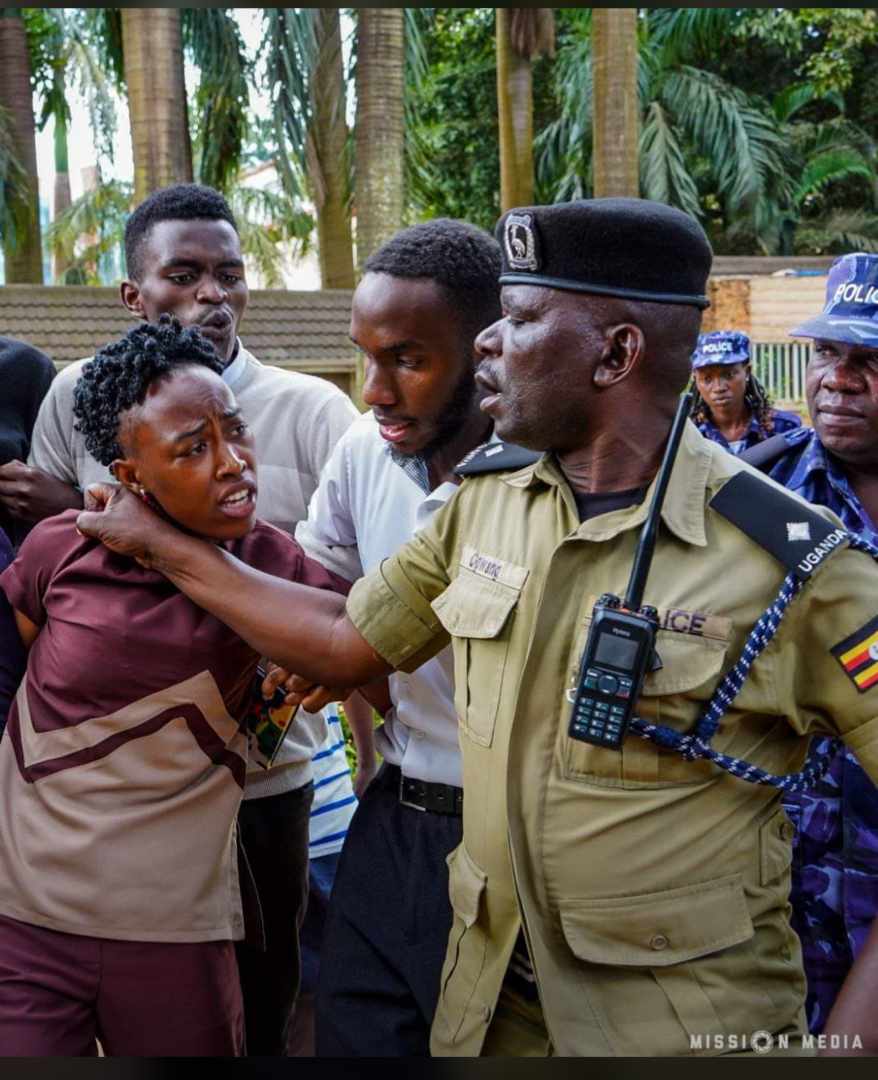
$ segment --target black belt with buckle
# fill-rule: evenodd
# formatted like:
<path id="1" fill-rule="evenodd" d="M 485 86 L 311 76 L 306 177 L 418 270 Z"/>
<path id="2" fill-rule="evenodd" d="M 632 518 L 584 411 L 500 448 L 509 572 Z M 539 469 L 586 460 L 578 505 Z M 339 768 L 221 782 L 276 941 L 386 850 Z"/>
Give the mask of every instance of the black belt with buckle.
<path id="1" fill-rule="evenodd" d="M 463 789 L 455 786 L 409 778 L 401 775 L 399 792 L 400 804 L 420 810 L 461 817 L 463 805 Z"/>

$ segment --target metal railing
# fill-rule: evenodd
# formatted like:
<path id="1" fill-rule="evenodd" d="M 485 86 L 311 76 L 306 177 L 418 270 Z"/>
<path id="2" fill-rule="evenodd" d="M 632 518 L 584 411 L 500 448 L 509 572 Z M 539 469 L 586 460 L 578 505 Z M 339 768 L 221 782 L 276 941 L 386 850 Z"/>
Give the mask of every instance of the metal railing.
<path id="1" fill-rule="evenodd" d="M 774 400 L 790 403 L 803 404 L 805 400 L 805 372 L 810 356 L 810 343 L 763 343 L 751 342 L 752 367 L 757 377 Z"/>

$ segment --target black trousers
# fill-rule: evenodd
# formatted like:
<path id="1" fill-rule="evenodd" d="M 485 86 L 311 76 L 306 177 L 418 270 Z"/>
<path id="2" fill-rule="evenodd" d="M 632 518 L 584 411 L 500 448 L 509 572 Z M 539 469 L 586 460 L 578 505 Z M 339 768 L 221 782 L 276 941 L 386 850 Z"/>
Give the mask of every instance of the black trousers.
<path id="1" fill-rule="evenodd" d="M 399 768 L 385 764 L 366 792 L 353 817 L 343 849 L 330 902 L 322 953 L 316 1005 L 316 1047 L 318 1056 L 428 1056 L 430 1031 L 451 924 L 446 855 L 461 842 L 462 818 L 409 808 L 399 803 Z"/>
<path id="2" fill-rule="evenodd" d="M 235 943 L 243 997 L 247 1056 L 286 1056 L 289 1025 L 300 982 L 299 930 L 304 917 L 308 893 L 308 851 L 310 814 L 314 787 L 310 782 L 292 791 L 242 802 L 238 818 L 240 837 L 258 891 L 265 936 L 265 952 L 246 942 Z"/>

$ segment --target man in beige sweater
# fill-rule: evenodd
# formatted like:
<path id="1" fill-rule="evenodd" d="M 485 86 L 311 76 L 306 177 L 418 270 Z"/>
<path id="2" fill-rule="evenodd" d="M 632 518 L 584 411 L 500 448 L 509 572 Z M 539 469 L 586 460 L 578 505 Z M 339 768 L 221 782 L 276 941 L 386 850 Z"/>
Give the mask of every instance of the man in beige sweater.
<path id="1" fill-rule="evenodd" d="M 346 396 L 326 380 L 261 364 L 242 344 L 236 333 L 249 297 L 236 222 L 224 198 L 210 188 L 189 184 L 158 190 L 137 207 L 127 222 L 125 241 L 128 278 L 121 285 L 122 304 L 137 317 L 152 322 L 167 311 L 187 326 L 197 326 L 226 364 L 222 379 L 231 387 L 255 438 L 260 480 L 257 516 L 290 533 L 305 516 L 322 468 L 340 437 L 359 414 Z M 311 757 L 326 736 L 323 716 L 304 714 L 270 770 L 249 771 L 238 825 L 249 865 L 258 889 L 266 951 L 245 943 L 238 948 L 247 1027 L 247 1052 L 252 1055 L 285 1054 L 287 1027 L 298 987 L 299 958 L 298 931 L 306 902 L 309 811 L 313 794 Z M 82 504 L 82 492 L 88 484 L 113 478 L 87 451 L 81 434 L 74 429 L 73 393 L 84 359 L 68 366 L 56 378 L 38 414 L 28 465 L 17 465 L 18 498 L 34 521 Z"/>

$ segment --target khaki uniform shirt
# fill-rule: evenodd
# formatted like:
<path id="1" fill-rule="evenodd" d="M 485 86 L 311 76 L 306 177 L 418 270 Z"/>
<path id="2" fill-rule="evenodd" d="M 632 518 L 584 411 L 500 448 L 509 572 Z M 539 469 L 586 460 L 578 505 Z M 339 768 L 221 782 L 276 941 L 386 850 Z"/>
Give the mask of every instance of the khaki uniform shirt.
<path id="1" fill-rule="evenodd" d="M 692 762 L 629 733 L 621 753 L 569 739 L 567 690 L 575 687 L 593 602 L 604 590 L 623 595 L 648 501 L 580 523 L 572 493 L 551 454 L 520 472 L 473 477 L 422 532 L 351 591 L 347 611 L 360 632 L 389 663 L 409 671 L 452 640 L 463 761 L 465 839 L 449 858 L 453 920 L 432 1036 L 433 1054 L 479 1054 L 521 923 L 532 957 L 545 1019 L 556 1052 L 563 1055 L 678 1055 L 692 1053 L 693 1037 L 714 1054 L 722 1037 L 805 1032 L 800 946 L 787 920 L 791 826 L 775 788 L 744 782 L 701 760 Z M 780 562 L 706 504 L 733 475 L 750 468 L 704 438 L 689 424 L 670 481 L 645 601 L 659 607 L 661 670 L 647 675 L 637 713 L 681 730 L 690 730 L 786 575 Z M 841 545 L 830 554 L 792 602 L 776 636 L 757 661 L 713 741 L 715 748 L 777 773 L 795 772 L 805 760 L 809 732 L 840 733 L 873 777 L 878 776 L 878 691 L 860 693 L 830 650 L 873 620 L 878 606 L 878 568 L 870 557 Z"/>

